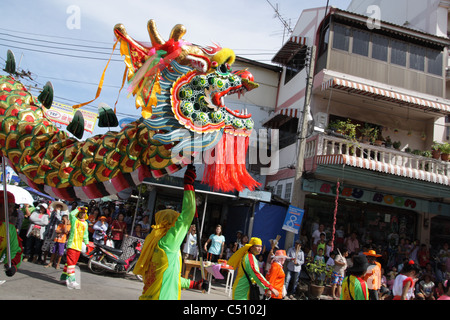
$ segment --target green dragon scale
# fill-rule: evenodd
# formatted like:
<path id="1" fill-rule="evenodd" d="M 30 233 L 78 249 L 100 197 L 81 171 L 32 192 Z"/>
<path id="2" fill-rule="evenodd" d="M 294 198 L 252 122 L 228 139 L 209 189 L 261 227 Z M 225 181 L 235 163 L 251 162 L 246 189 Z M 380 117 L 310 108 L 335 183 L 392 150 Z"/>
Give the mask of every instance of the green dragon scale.
<path id="1" fill-rule="evenodd" d="M 203 155 L 206 165 L 203 181 L 215 189 L 224 191 L 254 189 L 258 184 L 245 170 L 245 156 L 253 123 L 250 115 L 231 110 L 224 105 L 223 99 L 226 95 L 251 90 L 258 86 L 248 71 L 232 72 L 231 67 L 235 59 L 234 51 L 217 47 L 203 47 L 192 45 L 181 39 L 187 30 L 181 25 L 175 25 L 168 41 L 164 41 L 157 31 L 154 21 L 150 19 L 148 26 L 152 47 L 146 47 L 131 38 L 120 23 L 114 29 L 126 67 L 130 88 L 136 100 L 136 107 L 142 108 L 142 117 L 124 127 L 120 132 L 110 132 L 80 141 L 57 127 L 45 117 L 43 103 L 31 95 L 24 86 L 10 75 L 0 77 L 0 146 L 3 155 L 22 180 L 33 188 L 56 198 L 72 201 L 94 199 L 114 194 L 132 186 L 139 185 L 147 177 L 159 178 L 180 170 L 196 156 Z"/>

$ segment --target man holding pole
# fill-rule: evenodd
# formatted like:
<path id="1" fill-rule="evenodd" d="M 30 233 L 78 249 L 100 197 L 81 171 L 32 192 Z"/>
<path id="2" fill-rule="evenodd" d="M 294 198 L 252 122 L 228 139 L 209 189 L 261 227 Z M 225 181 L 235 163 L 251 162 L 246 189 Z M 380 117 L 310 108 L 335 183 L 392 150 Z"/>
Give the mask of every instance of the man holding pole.
<path id="1" fill-rule="evenodd" d="M 291 299 L 295 299 L 295 295 L 299 277 L 301 270 L 301 268 L 305 261 L 304 253 L 301 249 L 301 240 L 295 240 L 295 245 L 288 250 L 287 255 L 289 257 L 289 261 L 287 265 L 286 278 L 285 286 L 288 292 L 287 296 Z M 292 279 L 293 281 L 291 289 L 290 285 Z"/>
<path id="2" fill-rule="evenodd" d="M 22 260 L 23 253 L 23 249 L 21 241 L 17 234 L 15 226 L 9 222 L 9 217 L 13 214 L 15 207 L 15 197 L 11 192 L 7 192 L 5 197 L 4 191 L 0 191 L 0 262 L 4 263 L 5 273 L 8 277 L 12 277 L 16 272 Z M 7 203 L 5 206 L 5 198 Z"/>

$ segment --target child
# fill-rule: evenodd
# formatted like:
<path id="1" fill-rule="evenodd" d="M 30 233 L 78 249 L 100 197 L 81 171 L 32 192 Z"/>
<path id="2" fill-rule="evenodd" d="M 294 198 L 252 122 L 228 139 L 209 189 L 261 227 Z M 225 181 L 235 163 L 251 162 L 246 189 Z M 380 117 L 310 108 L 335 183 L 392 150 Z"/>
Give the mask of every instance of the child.
<path id="1" fill-rule="evenodd" d="M 67 237 L 70 231 L 71 226 L 69 220 L 68 215 L 63 215 L 61 219 L 61 223 L 57 227 L 56 231 L 56 236 L 54 240 L 54 245 L 51 251 L 52 255 L 49 263 L 44 267 L 47 268 L 52 266 L 57 257 L 57 261 L 55 265 L 55 269 L 59 269 L 59 264 L 60 266 L 61 259 L 64 254 L 66 245 Z"/>
<path id="2" fill-rule="evenodd" d="M 422 279 L 419 283 L 419 290 L 425 300 L 435 300 L 434 294 L 435 284 L 432 280 L 430 274 L 425 274 Z"/>
<path id="3" fill-rule="evenodd" d="M 414 294 L 415 284 L 415 279 L 419 273 L 420 267 L 411 260 L 404 265 L 400 274 L 397 275 L 394 282 L 392 293 L 394 297 L 393 300 L 413 300 L 415 296 Z"/>
<path id="4" fill-rule="evenodd" d="M 325 253 L 324 254 L 327 260 L 328 259 L 331 257 L 332 251 L 332 240 L 329 240 L 326 245 L 325 249 Z M 334 262 L 334 258 L 333 256 L 333 260 Z"/>
<path id="5" fill-rule="evenodd" d="M 259 269 L 262 273 L 264 276 L 265 272 L 264 272 L 265 270 L 265 266 L 264 257 L 263 255 L 259 255 L 258 258 L 258 265 Z"/>
<path id="6" fill-rule="evenodd" d="M 326 265 L 330 267 L 331 268 L 333 268 L 335 264 L 336 251 L 335 253 L 335 251 L 331 251 L 329 254 L 329 258 L 327 260 Z"/>
<path id="7" fill-rule="evenodd" d="M 328 270 L 332 270 L 334 269 L 336 252 L 334 250 L 329 253 L 329 257 L 327 258 L 326 256 L 325 259 L 327 260 L 326 265 L 326 269 Z M 326 284 L 329 285 L 331 284 L 331 275 L 330 273 L 327 277 L 326 275 Z"/>
<path id="8" fill-rule="evenodd" d="M 398 274 L 397 269 L 394 265 L 391 269 L 392 270 L 388 272 L 387 284 L 389 289 L 392 291 L 393 284 L 395 279 Z"/>
<path id="9" fill-rule="evenodd" d="M 285 295 L 284 285 L 285 279 L 285 274 L 283 268 L 285 262 L 288 257 L 287 256 L 285 250 L 277 250 L 273 256 L 271 265 L 268 273 L 266 277 L 267 281 L 278 291 L 278 295 L 274 295 L 272 291 L 271 296 L 272 299 L 282 299 Z"/>
<path id="10" fill-rule="evenodd" d="M 323 248 L 318 248 L 318 252 L 316 256 L 314 258 L 314 262 L 319 262 L 325 264 L 325 259 L 323 255 Z"/>
<path id="11" fill-rule="evenodd" d="M 317 244 L 317 254 L 321 248 L 322 250 L 322 254 L 325 254 L 326 250 L 326 244 L 327 244 L 325 239 L 326 235 L 326 234 L 322 232 L 320 235 L 320 239 Z"/>
<path id="12" fill-rule="evenodd" d="M 333 301 L 335 299 L 339 299 L 341 295 L 342 284 L 345 274 L 347 267 L 347 261 L 348 251 L 345 247 L 342 252 L 343 253 L 338 252 L 338 255 L 335 255 L 333 270 L 331 277 L 331 287 Z"/>

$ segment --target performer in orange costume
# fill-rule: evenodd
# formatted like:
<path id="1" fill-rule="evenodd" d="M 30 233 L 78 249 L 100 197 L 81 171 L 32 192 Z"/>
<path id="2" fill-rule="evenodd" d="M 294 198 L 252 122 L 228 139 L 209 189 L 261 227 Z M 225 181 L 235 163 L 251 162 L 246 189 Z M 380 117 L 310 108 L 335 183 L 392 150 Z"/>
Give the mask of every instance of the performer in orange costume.
<path id="1" fill-rule="evenodd" d="M 367 257 L 369 263 L 369 267 L 366 273 L 363 278 L 367 284 L 369 295 L 369 300 L 379 300 L 379 291 L 381 287 L 381 264 L 375 260 L 382 255 L 377 254 L 375 250 L 370 250 L 364 253 Z"/>
<path id="2" fill-rule="evenodd" d="M 287 257 L 285 250 L 277 250 L 274 255 L 272 259 L 272 263 L 266 278 L 278 292 L 278 295 L 275 295 L 272 291 L 271 296 L 272 299 L 282 299 L 284 295 L 283 292 L 285 280 L 285 273 L 283 269 L 284 262 L 290 257 Z"/>

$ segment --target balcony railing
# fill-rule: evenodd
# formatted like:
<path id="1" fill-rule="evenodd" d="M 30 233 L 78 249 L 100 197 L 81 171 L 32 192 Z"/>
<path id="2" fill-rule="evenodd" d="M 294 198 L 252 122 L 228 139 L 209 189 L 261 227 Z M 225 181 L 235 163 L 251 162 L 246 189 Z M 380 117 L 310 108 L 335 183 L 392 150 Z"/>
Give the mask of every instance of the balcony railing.
<path id="1" fill-rule="evenodd" d="M 325 134 L 319 134 L 308 139 L 306 143 L 305 156 L 305 167 L 307 170 L 315 166 L 314 160 L 315 156 L 338 155 L 352 156 L 357 159 L 363 159 L 370 160 L 381 165 L 380 167 L 393 166 L 407 169 L 411 172 L 422 173 L 425 175 L 430 173 L 438 176 L 442 176 L 440 180 L 450 181 L 450 162 L 444 161 L 400 151 L 395 149 L 358 142 L 354 142 L 349 140 Z"/>

